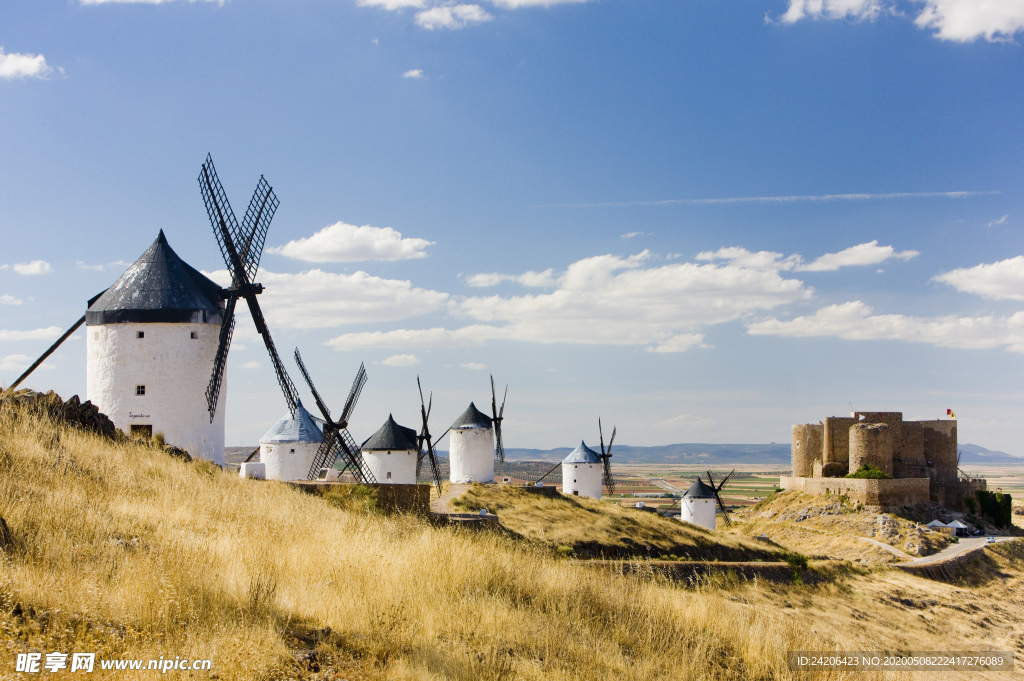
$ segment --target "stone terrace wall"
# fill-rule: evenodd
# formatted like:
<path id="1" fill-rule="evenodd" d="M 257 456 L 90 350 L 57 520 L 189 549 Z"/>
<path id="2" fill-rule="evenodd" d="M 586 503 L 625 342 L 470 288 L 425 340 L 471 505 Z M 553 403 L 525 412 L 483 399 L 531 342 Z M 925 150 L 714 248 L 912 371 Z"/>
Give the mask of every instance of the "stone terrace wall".
<path id="1" fill-rule="evenodd" d="M 786 490 L 793 490 L 822 496 L 828 493 L 845 496 L 850 499 L 868 506 L 895 508 L 929 501 L 930 491 L 930 480 L 926 478 L 894 479 L 885 480 L 830 478 L 782 477 L 779 484 Z"/>

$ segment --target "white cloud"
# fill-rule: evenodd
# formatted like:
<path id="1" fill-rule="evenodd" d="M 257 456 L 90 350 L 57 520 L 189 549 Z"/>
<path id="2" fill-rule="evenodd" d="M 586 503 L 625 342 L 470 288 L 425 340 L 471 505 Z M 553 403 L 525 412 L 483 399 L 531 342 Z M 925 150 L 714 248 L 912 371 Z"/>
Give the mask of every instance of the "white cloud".
<path id="1" fill-rule="evenodd" d="M 176 0 L 79 0 L 80 4 L 85 5 L 116 4 L 162 4 L 166 2 L 172 2 Z M 216 2 L 219 4 L 223 4 L 226 0 L 203 0 L 209 2 Z M 195 2 L 198 0 L 187 0 L 190 2 Z"/>
<path id="2" fill-rule="evenodd" d="M 780 204 L 801 203 L 807 202 L 811 203 L 843 201 L 863 201 L 937 198 L 962 199 L 982 195 L 991 195 L 1001 193 L 997 191 L 950 191 L 948 192 L 898 192 L 870 194 L 866 193 L 811 195 L 785 195 L 711 198 L 673 199 L 587 203 L 546 204 L 547 207 L 578 208 L 613 208 L 639 206 L 704 205 L 721 205 L 755 203 Z"/>
<path id="3" fill-rule="evenodd" d="M 883 11 L 883 4 L 877 0 L 791 0 L 788 9 L 780 19 L 781 23 L 793 23 L 805 18 L 824 19 L 873 20 Z"/>
<path id="4" fill-rule="evenodd" d="M 34 260 L 27 263 L 20 263 L 12 265 L 6 265 L 0 266 L 0 269 L 12 269 L 17 273 L 21 275 L 40 275 L 52 272 L 52 268 L 50 264 L 43 260 Z"/>
<path id="5" fill-rule="evenodd" d="M 976 349 L 1005 347 L 1010 351 L 1024 353 L 1024 311 L 1008 316 L 961 317 L 951 316 L 925 318 L 894 314 L 873 315 L 870 307 L 860 301 L 822 307 L 813 314 L 784 321 L 775 319 L 749 324 L 747 328 L 749 334 L 797 337 L 836 337 L 851 340 L 889 339 L 932 344 L 941 347 Z"/>
<path id="6" fill-rule="evenodd" d="M 994 219 L 989 221 L 986 226 L 990 227 L 1000 225 L 1006 224 L 1009 217 L 1008 214 L 996 219 Z"/>
<path id="7" fill-rule="evenodd" d="M 435 6 L 417 13 L 415 19 L 416 24 L 429 30 L 441 28 L 454 29 L 460 29 L 470 24 L 486 22 L 492 20 L 493 16 L 488 13 L 481 7 L 475 4 L 460 4 L 454 5 Z"/>
<path id="8" fill-rule="evenodd" d="M 935 276 L 934 281 L 948 284 L 962 292 L 970 293 L 991 299 L 1024 300 L 1024 255 L 988 264 L 982 264 L 969 268 L 961 268 Z"/>
<path id="9" fill-rule="evenodd" d="M 471 275 L 466 278 L 467 285 L 475 287 L 492 287 L 506 281 L 515 282 L 525 286 L 541 288 L 554 286 L 556 282 L 553 269 L 550 268 L 542 272 L 530 271 L 520 275 L 512 275 L 497 273 L 487 273 Z"/>
<path id="10" fill-rule="evenodd" d="M 48 327 L 25 331 L 15 330 L 0 330 L 0 341 L 46 340 L 54 340 L 60 337 L 64 330 L 56 326 Z"/>
<path id="11" fill-rule="evenodd" d="M 46 63 L 45 56 L 16 53 L 5 53 L 0 45 L 0 79 L 12 80 L 16 78 L 26 78 L 30 77 L 43 78 L 53 70 Z"/>
<path id="12" fill-rule="evenodd" d="M 22 300 L 4 293 L 3 295 L 0 295 L 0 304 L 7 305 L 19 305 L 23 303 Z"/>
<path id="13" fill-rule="evenodd" d="M 434 243 L 420 238 L 403 238 L 401 233 L 390 227 L 357 226 L 337 221 L 309 237 L 291 241 L 281 246 L 269 248 L 268 252 L 304 261 L 321 263 L 328 262 L 392 261 L 427 257 L 426 248 Z"/>
<path id="14" fill-rule="evenodd" d="M 388 357 L 380 362 L 385 365 L 397 367 L 406 366 L 413 366 L 419 364 L 420 360 L 413 354 L 397 354 Z"/>
<path id="15" fill-rule="evenodd" d="M 991 41 L 1007 41 L 1024 29 L 1024 0 L 915 0 L 920 4 L 925 4 L 915 21 L 918 27 L 936 29 L 936 36 L 944 40 L 959 42 L 969 42 L 981 37 Z"/>
<path id="16" fill-rule="evenodd" d="M 751 252 L 741 247 L 725 247 L 713 252 L 707 251 L 696 254 L 696 259 L 704 261 L 725 260 L 739 267 L 763 270 L 789 270 L 803 261 L 799 255 L 784 256 L 780 253 L 765 251 Z"/>
<path id="17" fill-rule="evenodd" d="M 486 364 L 475 362 L 470 362 L 459 365 L 463 368 L 466 368 L 472 370 L 483 370 L 487 368 Z"/>
<path id="18" fill-rule="evenodd" d="M 249 361 L 239 365 L 243 369 L 258 369 L 262 367 L 261 363 L 257 361 Z"/>
<path id="19" fill-rule="evenodd" d="M 590 0 L 489 0 L 495 5 L 503 8 L 512 9 L 516 9 L 526 7 L 549 7 L 562 4 L 582 4 Z"/>
<path id="20" fill-rule="evenodd" d="M 97 265 L 90 265 L 80 260 L 76 260 L 76 265 L 79 269 L 95 271 L 103 271 L 105 268 L 105 266 L 101 264 Z"/>
<path id="21" fill-rule="evenodd" d="M 645 346 L 654 352 L 680 352 L 703 343 L 700 327 L 736 320 L 751 313 L 809 297 L 812 293 L 800 280 L 782 278 L 777 271 L 726 264 L 678 263 L 649 268 L 644 265 L 651 255 L 647 251 L 625 258 L 609 255 L 587 258 L 571 264 L 557 280 L 555 291 L 539 295 L 471 297 L 448 302 L 450 315 L 471 319 L 476 323 L 456 329 L 434 328 L 346 334 L 328 342 L 337 349 L 376 348 L 449 347 L 475 345 L 497 339 L 541 343 L 571 343 Z"/>
<path id="22" fill-rule="evenodd" d="M 1024 0 L 915 0 L 899 2 L 895 0 L 790 0 L 787 11 L 779 18 L 779 22 L 791 24 L 804 19 L 873 20 L 883 13 L 905 15 L 920 10 L 913 22 L 922 29 L 933 29 L 937 38 L 957 42 L 968 42 L 981 38 L 991 41 L 1008 41 L 1024 29 Z"/>
<path id="23" fill-rule="evenodd" d="M 348 324 L 394 321 L 429 313 L 443 306 L 449 297 L 446 293 L 413 287 L 409 281 L 386 279 L 359 271 L 352 274 L 336 274 L 315 269 L 295 274 L 285 274 L 262 270 L 260 278 L 267 290 L 260 303 L 272 326 L 282 326 L 295 329 L 324 328 Z M 226 270 L 203 273 L 222 285 L 228 285 L 230 278 Z"/>
<path id="24" fill-rule="evenodd" d="M 421 79 L 425 77 L 423 73 L 422 69 L 410 69 L 402 74 L 402 78 Z"/>
<path id="25" fill-rule="evenodd" d="M 396 11 L 406 8 L 422 8 L 426 6 L 425 0 L 357 0 L 357 5 L 362 6 L 368 6 L 379 7 L 388 10 Z"/>
<path id="26" fill-rule="evenodd" d="M 31 357 L 21 354 L 12 354 L 0 358 L 0 372 L 22 372 L 34 361 Z M 52 365 L 43 364 L 43 368 L 53 368 Z M 12 376 L 12 383 L 14 379 Z"/>
<path id="27" fill-rule="evenodd" d="M 891 246 L 878 246 L 877 240 L 845 249 L 839 252 L 822 255 L 811 263 L 798 265 L 795 269 L 799 271 L 833 271 L 845 266 L 871 265 L 881 263 L 893 258 L 907 260 L 917 256 L 920 252 L 913 250 L 909 250 L 898 252 Z"/>
<path id="28" fill-rule="evenodd" d="M 634 238 L 638 236 L 645 236 L 646 233 L 638 231 L 631 231 L 620 235 L 620 238 L 626 239 L 630 239 Z"/>

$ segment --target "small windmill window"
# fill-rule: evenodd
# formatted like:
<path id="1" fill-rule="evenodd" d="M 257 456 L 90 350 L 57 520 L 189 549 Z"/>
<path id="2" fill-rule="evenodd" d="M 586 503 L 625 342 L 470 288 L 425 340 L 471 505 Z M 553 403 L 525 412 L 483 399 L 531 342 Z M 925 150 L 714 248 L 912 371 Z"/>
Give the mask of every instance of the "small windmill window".
<path id="1" fill-rule="evenodd" d="M 143 331 L 138 331 L 137 334 L 137 338 L 139 339 L 143 339 L 145 336 L 145 332 Z"/>
<path id="2" fill-rule="evenodd" d="M 389 470 L 386 474 L 386 478 L 389 479 L 391 479 L 392 475 L 390 471 Z"/>
<path id="3" fill-rule="evenodd" d="M 190 338 L 193 339 L 197 339 L 198 337 L 198 336 L 197 332 L 193 331 L 190 334 Z"/>
<path id="4" fill-rule="evenodd" d="M 134 393 L 138 396 L 144 396 L 146 393 L 146 386 L 144 385 L 136 385 L 136 393 Z"/>

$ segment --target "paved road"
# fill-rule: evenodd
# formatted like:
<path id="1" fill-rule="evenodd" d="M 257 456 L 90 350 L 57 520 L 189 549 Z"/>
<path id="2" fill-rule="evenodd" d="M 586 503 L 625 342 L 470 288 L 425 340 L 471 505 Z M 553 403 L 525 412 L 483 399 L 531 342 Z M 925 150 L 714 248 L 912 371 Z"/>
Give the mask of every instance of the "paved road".
<path id="1" fill-rule="evenodd" d="M 911 566 L 925 565 L 944 561 L 969 551 L 983 547 L 987 544 L 987 537 L 960 538 L 958 543 L 952 544 L 945 549 L 935 554 L 913 560 L 905 564 Z M 1008 541 L 1015 537 L 996 537 L 996 542 Z"/>
<path id="2" fill-rule="evenodd" d="M 647 478 L 648 481 L 659 487 L 675 494 L 682 495 L 684 491 L 664 481 L 663 479 Z"/>

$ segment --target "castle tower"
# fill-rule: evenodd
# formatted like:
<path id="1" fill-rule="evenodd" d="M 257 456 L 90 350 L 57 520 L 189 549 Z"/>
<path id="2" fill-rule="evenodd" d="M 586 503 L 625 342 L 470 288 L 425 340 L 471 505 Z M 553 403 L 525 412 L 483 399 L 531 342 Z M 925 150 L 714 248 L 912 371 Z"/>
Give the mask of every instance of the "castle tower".
<path id="1" fill-rule="evenodd" d="M 471 403 L 467 409 L 451 426 L 449 459 L 450 463 L 450 481 L 454 484 L 463 484 L 471 482 L 494 482 L 494 438 L 491 418 L 481 412 Z"/>
<path id="2" fill-rule="evenodd" d="M 224 403 L 226 390 L 221 390 L 215 418 L 211 421 L 204 396 L 214 364 L 222 318 L 221 287 L 184 262 L 169 246 L 162 229 L 153 244 L 109 289 L 93 301 L 86 312 L 87 366 L 87 397 L 125 433 L 146 436 L 162 433 L 167 443 L 187 450 L 191 455 L 224 465 Z"/>
<path id="3" fill-rule="evenodd" d="M 294 419 L 288 413 L 278 421 L 260 440 L 260 461 L 266 465 L 266 479 L 287 481 L 292 480 L 307 480 L 309 472 L 317 452 L 323 441 L 323 433 L 309 413 L 298 400 Z"/>
<path id="4" fill-rule="evenodd" d="M 602 495 L 603 468 L 603 461 L 598 453 L 586 446 L 585 442 L 581 441 L 580 445 L 569 454 L 562 462 L 562 494 L 584 496 L 596 499 L 600 499 Z"/>
<path id="5" fill-rule="evenodd" d="M 379 484 L 402 484 L 407 485 L 416 484 L 416 472 L 419 449 L 416 430 L 398 425 L 390 414 L 385 424 L 361 446 L 364 461 Z"/>
<path id="6" fill-rule="evenodd" d="M 716 530 L 716 517 L 717 503 L 714 489 L 698 478 L 684 494 L 680 504 L 680 520 L 711 530 Z"/>

